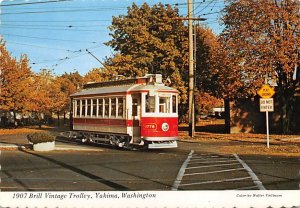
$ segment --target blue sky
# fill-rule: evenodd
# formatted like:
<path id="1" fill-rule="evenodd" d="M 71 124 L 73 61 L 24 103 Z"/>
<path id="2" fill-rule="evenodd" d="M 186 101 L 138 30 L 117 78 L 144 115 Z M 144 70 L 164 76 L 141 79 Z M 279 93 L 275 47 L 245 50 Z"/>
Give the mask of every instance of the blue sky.
<path id="1" fill-rule="evenodd" d="M 127 7 L 133 4 L 141 5 L 145 2 L 151 6 L 160 2 L 164 4 L 178 5 L 181 16 L 187 16 L 187 0 L 0 0 L 1 17 L 0 30 L 0 34 L 6 42 L 6 46 L 11 55 L 18 58 L 22 54 L 27 54 L 30 60 L 31 67 L 34 72 L 38 72 L 41 68 L 52 69 L 56 75 L 77 71 L 83 75 L 93 68 L 102 66 L 98 61 L 85 51 L 87 49 L 92 52 L 96 57 L 102 61 L 107 57 L 111 56 L 115 52 L 110 48 L 103 44 L 111 39 L 108 27 L 111 24 L 112 16 L 118 16 L 127 13 Z M 200 16 L 208 19 L 203 24 L 213 29 L 214 33 L 220 33 L 222 29 L 218 22 L 220 15 L 220 11 L 224 6 L 224 0 L 194 0 L 195 16 Z"/>

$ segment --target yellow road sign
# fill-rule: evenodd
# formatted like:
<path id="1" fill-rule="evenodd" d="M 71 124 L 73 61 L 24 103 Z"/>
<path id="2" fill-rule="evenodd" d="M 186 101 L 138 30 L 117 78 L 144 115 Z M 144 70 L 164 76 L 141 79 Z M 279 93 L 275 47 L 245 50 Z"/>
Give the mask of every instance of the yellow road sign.
<path id="1" fill-rule="evenodd" d="M 258 95 L 260 95 L 261 98 L 272 98 L 272 97 L 275 93 L 274 89 L 268 85 L 266 84 L 265 84 L 257 91 Z"/>

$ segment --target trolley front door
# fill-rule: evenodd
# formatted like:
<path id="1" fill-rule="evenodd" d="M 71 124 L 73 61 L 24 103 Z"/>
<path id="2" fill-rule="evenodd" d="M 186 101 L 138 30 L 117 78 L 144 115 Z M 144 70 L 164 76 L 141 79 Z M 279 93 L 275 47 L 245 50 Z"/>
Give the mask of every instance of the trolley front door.
<path id="1" fill-rule="evenodd" d="M 141 95 L 139 94 L 133 94 L 132 97 L 132 121 L 133 125 L 132 126 L 133 138 L 133 142 L 135 143 L 140 142 L 141 132 L 140 124 L 141 108 Z"/>

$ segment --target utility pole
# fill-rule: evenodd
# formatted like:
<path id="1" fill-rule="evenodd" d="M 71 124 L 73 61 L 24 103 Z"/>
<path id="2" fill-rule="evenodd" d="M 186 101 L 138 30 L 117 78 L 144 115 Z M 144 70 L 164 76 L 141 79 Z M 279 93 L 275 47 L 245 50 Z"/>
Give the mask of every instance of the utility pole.
<path id="1" fill-rule="evenodd" d="M 195 131 L 195 122 L 194 93 L 194 89 L 195 83 L 194 74 L 195 64 L 194 57 L 197 53 L 194 53 L 194 43 L 196 49 L 196 36 L 195 39 L 195 43 L 192 42 L 194 42 L 193 37 L 193 21 L 204 21 L 207 19 L 205 18 L 194 18 L 193 15 L 193 2 L 192 0 L 188 0 L 188 17 L 186 18 L 183 17 L 173 18 L 175 20 L 184 21 L 188 20 L 188 27 L 189 35 L 188 39 L 189 43 L 189 99 L 189 104 L 188 108 L 189 112 L 189 135 L 190 137 L 194 137 Z M 195 29 L 195 37 L 196 35 L 196 27 Z"/>
<path id="2" fill-rule="evenodd" d="M 189 135 L 190 137 L 194 137 L 195 131 L 195 124 L 194 105 L 194 58 L 193 35 L 193 0 L 188 0 L 188 21 L 189 41 Z"/>

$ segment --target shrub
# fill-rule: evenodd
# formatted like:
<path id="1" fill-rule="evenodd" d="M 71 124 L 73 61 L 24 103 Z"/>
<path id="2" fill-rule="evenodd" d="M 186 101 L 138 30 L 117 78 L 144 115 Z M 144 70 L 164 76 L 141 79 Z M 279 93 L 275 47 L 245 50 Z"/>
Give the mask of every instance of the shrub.
<path id="1" fill-rule="evenodd" d="M 51 142 L 55 141 L 55 136 L 52 135 L 48 133 L 44 132 L 37 132 L 29 134 L 27 136 L 28 141 L 34 144 L 45 142 Z"/>

